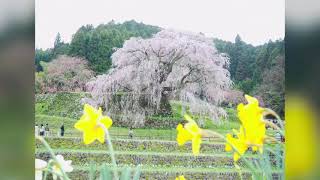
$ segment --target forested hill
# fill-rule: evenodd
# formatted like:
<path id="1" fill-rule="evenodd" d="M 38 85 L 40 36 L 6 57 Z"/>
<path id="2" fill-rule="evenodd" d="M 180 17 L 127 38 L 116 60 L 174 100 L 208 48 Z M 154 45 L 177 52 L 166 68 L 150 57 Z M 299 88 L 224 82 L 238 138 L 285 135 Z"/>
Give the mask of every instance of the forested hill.
<path id="1" fill-rule="evenodd" d="M 63 54 L 82 57 L 88 60 L 91 69 L 98 74 L 102 74 L 106 72 L 110 69 L 111 65 L 111 56 L 113 52 L 113 48 L 117 48 L 122 47 L 124 41 L 132 37 L 136 37 L 149 38 L 154 34 L 161 30 L 161 28 L 156 26 L 148 25 L 131 20 L 123 23 L 116 23 L 112 21 L 106 24 L 102 24 L 96 27 L 91 26 L 93 25 L 88 25 L 80 27 L 74 34 L 70 43 L 65 43 L 61 41 L 60 34 L 58 33 L 55 40 L 53 48 L 45 50 L 40 49 L 36 49 L 35 60 L 36 67 L 37 71 L 41 71 L 42 69 L 39 62 L 42 61 L 48 62 L 50 61 L 59 55 Z"/>
<path id="2" fill-rule="evenodd" d="M 259 46 L 253 46 L 242 41 L 238 34 L 235 39 L 235 43 L 230 42 L 218 39 L 214 39 L 216 47 L 220 52 L 227 53 L 230 58 L 230 65 L 229 70 L 233 81 L 236 87 L 246 93 L 259 96 L 263 99 L 265 106 L 272 108 L 283 116 L 284 114 L 284 92 L 285 80 L 284 76 L 285 60 L 285 44 L 284 40 L 270 41 L 269 42 Z"/>

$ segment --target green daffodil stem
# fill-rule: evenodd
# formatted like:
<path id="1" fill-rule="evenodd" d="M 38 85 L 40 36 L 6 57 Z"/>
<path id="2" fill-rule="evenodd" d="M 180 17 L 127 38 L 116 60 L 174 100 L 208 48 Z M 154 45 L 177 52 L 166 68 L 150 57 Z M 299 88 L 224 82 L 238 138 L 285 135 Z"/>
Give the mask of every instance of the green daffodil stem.
<path id="1" fill-rule="evenodd" d="M 218 137 L 224 139 L 226 138 L 221 134 L 214 131 L 202 129 L 201 132 L 202 137 L 214 137 L 212 138 L 217 137 Z"/>
<path id="2" fill-rule="evenodd" d="M 276 112 L 271 109 L 267 108 L 265 108 L 264 111 L 265 115 L 268 115 L 269 114 L 273 116 L 277 119 L 277 123 L 278 121 L 280 125 L 280 127 L 273 123 L 273 122 L 265 120 L 265 123 L 270 126 L 274 128 L 279 131 L 279 132 L 283 137 L 284 135 L 284 129 L 283 131 L 284 127 L 283 122 L 280 117 Z"/>
<path id="3" fill-rule="evenodd" d="M 278 153 L 277 153 L 273 150 L 270 148 L 266 148 L 266 150 L 277 156 L 282 159 L 283 159 L 283 156 Z"/>
<path id="4" fill-rule="evenodd" d="M 49 172 L 53 175 L 53 179 L 57 179 L 58 176 L 59 178 L 60 174 L 56 173 L 56 172 L 49 168 L 44 171 Z M 47 178 L 47 176 L 46 176 L 42 179 L 46 180 Z"/>
<path id="5" fill-rule="evenodd" d="M 267 120 L 264 120 L 264 122 L 265 124 L 270 126 L 275 129 L 283 136 L 284 136 L 284 133 L 282 129 L 272 122 Z"/>
<path id="6" fill-rule="evenodd" d="M 234 164 L 239 174 L 240 180 L 243 180 L 242 173 L 240 166 L 238 166 L 235 162 Z"/>
<path id="7" fill-rule="evenodd" d="M 221 138 L 231 146 L 235 151 L 237 153 L 240 155 L 241 154 L 236 147 L 225 138 L 225 136 L 217 132 L 210 130 L 202 130 L 202 132 L 203 136 L 208 137 L 217 137 Z M 248 166 L 251 170 L 253 173 L 254 169 L 254 168 L 246 157 L 241 158 L 244 160 L 244 161 Z"/>
<path id="8" fill-rule="evenodd" d="M 109 149 L 111 158 L 112 164 L 114 168 L 114 176 L 116 180 L 120 179 L 119 178 L 118 172 L 117 165 L 115 157 L 115 155 L 112 144 L 110 135 L 108 129 L 101 123 L 98 124 L 104 129 L 107 142 L 108 148 Z"/>
<path id="9" fill-rule="evenodd" d="M 59 162 L 56 157 L 51 147 L 50 146 L 43 137 L 37 136 L 35 136 L 37 140 L 41 141 L 41 142 L 46 148 L 49 152 L 53 160 L 60 166 L 62 166 L 59 163 Z M 64 180 L 70 180 L 69 178 L 66 174 L 62 168 L 59 170 L 61 170 L 62 176 Z"/>
<path id="10" fill-rule="evenodd" d="M 274 142 L 275 142 L 283 147 L 284 147 L 284 143 L 283 143 L 275 138 L 274 137 L 266 136 L 265 135 L 265 140 L 269 139 L 270 140 Z"/>

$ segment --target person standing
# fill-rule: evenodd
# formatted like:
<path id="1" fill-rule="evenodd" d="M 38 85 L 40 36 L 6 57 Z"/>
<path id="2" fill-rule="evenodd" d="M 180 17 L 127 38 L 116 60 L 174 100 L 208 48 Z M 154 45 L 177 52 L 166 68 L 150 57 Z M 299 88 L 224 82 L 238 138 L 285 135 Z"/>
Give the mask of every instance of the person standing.
<path id="1" fill-rule="evenodd" d="M 134 138 L 133 137 L 133 128 L 131 126 L 128 133 L 130 139 Z"/>
<path id="2" fill-rule="evenodd" d="M 48 137 L 49 135 L 49 129 L 48 122 L 45 127 L 45 136 Z"/>
<path id="3" fill-rule="evenodd" d="M 45 129 L 43 125 L 44 124 L 41 124 L 40 129 L 40 136 L 44 136 L 45 130 Z"/>
<path id="4" fill-rule="evenodd" d="M 64 125 L 63 123 L 60 128 L 60 136 L 63 137 L 64 135 L 64 130 L 65 132 Z"/>
<path id="5" fill-rule="evenodd" d="M 38 136 L 39 136 L 39 128 L 38 124 L 35 124 L 35 135 Z"/>

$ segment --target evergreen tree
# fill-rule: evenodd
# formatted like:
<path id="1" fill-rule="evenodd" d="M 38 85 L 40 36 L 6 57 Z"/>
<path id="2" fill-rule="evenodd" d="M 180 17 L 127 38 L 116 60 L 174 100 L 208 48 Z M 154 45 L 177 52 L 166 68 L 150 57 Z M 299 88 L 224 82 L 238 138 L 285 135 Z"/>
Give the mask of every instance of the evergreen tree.
<path id="1" fill-rule="evenodd" d="M 279 59 L 284 59 L 284 40 L 270 41 L 262 45 L 255 47 L 242 41 L 240 36 L 238 34 L 235 39 L 235 43 L 233 43 L 217 39 L 214 39 L 216 48 L 221 52 L 227 53 L 230 58 L 230 63 L 229 70 L 232 78 L 237 88 L 248 94 L 253 94 L 258 95 L 263 98 L 263 100 L 267 106 L 271 107 L 281 114 L 284 114 L 284 87 L 284 72 L 284 63 L 282 64 Z M 277 81 L 272 81 L 273 77 L 277 79 Z"/>
<path id="2" fill-rule="evenodd" d="M 111 67 L 111 56 L 116 48 L 121 48 L 125 40 L 127 40 L 131 37 L 139 37 L 146 38 L 150 37 L 154 34 L 160 30 L 160 28 L 155 26 L 146 25 L 142 23 L 138 23 L 132 20 L 133 21 L 127 21 L 122 24 L 117 24 L 113 21 L 108 22 L 110 23 L 100 25 L 95 28 L 91 25 L 82 26 L 74 35 L 70 44 L 70 48 L 69 55 L 83 57 L 88 60 L 90 68 L 99 74 L 106 73 Z"/>
<path id="3" fill-rule="evenodd" d="M 62 41 L 61 43 L 61 36 L 59 32 L 58 32 L 55 39 L 54 43 L 54 47 L 57 48 L 61 45 Z"/>
<path id="4" fill-rule="evenodd" d="M 45 50 L 40 49 L 36 49 L 35 52 L 35 67 L 37 72 L 39 71 L 43 71 L 43 68 L 40 62 L 42 61 L 45 62 L 49 62 L 52 58 L 52 53 L 51 49 Z"/>
<path id="5" fill-rule="evenodd" d="M 52 52 L 52 59 L 57 58 L 58 55 L 62 55 L 70 53 L 69 52 L 69 45 L 68 43 L 64 43 L 61 39 L 61 37 L 60 33 L 57 33 L 54 43 L 54 46 Z"/>

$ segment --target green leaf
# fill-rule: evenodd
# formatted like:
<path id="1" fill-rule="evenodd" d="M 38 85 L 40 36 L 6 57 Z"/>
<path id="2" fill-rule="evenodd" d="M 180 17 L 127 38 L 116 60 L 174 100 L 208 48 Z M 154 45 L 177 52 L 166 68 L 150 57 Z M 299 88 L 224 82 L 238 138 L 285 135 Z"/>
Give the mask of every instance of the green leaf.
<path id="1" fill-rule="evenodd" d="M 108 180 L 112 179 L 112 175 L 110 170 L 105 164 L 103 165 L 102 166 L 100 173 L 100 179 L 103 180 Z"/>
<path id="2" fill-rule="evenodd" d="M 130 180 L 131 178 L 131 168 L 130 167 L 126 167 L 126 169 L 125 167 L 121 173 L 121 175 L 120 180 Z"/>
<path id="3" fill-rule="evenodd" d="M 94 178 L 96 170 L 96 165 L 92 162 L 90 162 L 89 171 L 89 178 L 90 180 L 94 180 Z"/>
<path id="4" fill-rule="evenodd" d="M 141 169 L 140 165 L 139 164 L 136 168 L 135 173 L 133 177 L 133 180 L 139 180 L 140 179 Z"/>

